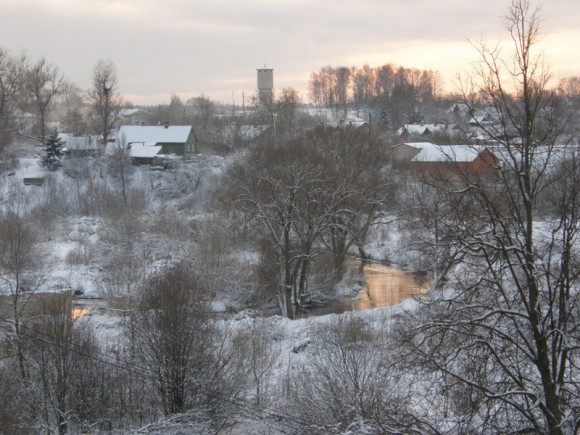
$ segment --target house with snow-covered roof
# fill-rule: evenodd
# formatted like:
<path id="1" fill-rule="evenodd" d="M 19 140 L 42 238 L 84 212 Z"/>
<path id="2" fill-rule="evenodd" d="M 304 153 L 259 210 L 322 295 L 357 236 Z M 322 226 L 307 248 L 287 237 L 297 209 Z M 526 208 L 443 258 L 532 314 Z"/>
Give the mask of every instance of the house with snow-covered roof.
<path id="1" fill-rule="evenodd" d="M 152 145 L 132 144 L 129 148 L 129 154 L 134 164 L 139 165 L 150 165 L 154 164 L 155 158 L 160 154 L 162 147 L 158 145 Z"/>
<path id="2" fill-rule="evenodd" d="M 136 146 L 156 146 L 161 147 L 159 154 L 173 154 L 181 156 L 187 156 L 196 153 L 197 139 L 191 126 L 174 126 L 166 124 L 159 126 L 122 126 L 119 130 L 117 136 L 117 145 L 123 145 L 129 148 Z"/>
<path id="3" fill-rule="evenodd" d="M 151 114 L 144 109 L 140 108 L 124 108 L 120 110 L 118 115 L 120 119 L 122 124 L 127 125 L 144 125 L 150 115 Z"/>
<path id="4" fill-rule="evenodd" d="M 75 136 L 68 133 L 59 133 L 58 138 L 62 141 L 63 145 L 62 151 L 65 156 L 76 158 L 93 157 L 100 155 L 99 136 L 97 135 Z"/>
<path id="5" fill-rule="evenodd" d="M 407 167 L 414 156 L 419 153 L 424 146 L 432 145 L 428 142 L 403 142 L 390 147 L 391 159 L 394 167 Z"/>
<path id="6" fill-rule="evenodd" d="M 392 147 L 392 161 L 395 166 L 407 168 L 424 176 L 441 176 L 445 178 L 455 175 L 480 175 L 488 178 L 496 176 L 499 168 L 499 158 L 488 148 L 484 146 L 468 145 L 438 145 L 428 142 L 409 142 L 399 144 Z"/>

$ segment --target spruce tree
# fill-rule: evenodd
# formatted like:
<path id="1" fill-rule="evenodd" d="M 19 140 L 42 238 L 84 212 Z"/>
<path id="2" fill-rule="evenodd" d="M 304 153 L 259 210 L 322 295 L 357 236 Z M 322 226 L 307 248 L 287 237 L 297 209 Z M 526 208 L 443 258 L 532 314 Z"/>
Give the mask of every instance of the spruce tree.
<path id="1" fill-rule="evenodd" d="M 48 169 L 52 171 L 56 170 L 62 166 L 62 153 L 63 141 L 59 138 L 56 129 L 49 137 L 47 141 L 44 149 L 45 155 L 43 159 L 43 165 Z"/>
<path id="2" fill-rule="evenodd" d="M 380 118 L 381 124 L 385 130 L 391 130 L 392 127 L 391 124 L 390 118 L 388 112 L 386 108 L 382 108 L 380 112 Z"/>

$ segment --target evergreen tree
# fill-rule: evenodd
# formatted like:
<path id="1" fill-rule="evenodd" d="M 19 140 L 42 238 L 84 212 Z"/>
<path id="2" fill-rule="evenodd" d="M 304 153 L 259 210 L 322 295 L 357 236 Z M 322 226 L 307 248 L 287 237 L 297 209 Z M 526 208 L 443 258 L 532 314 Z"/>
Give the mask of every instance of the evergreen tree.
<path id="1" fill-rule="evenodd" d="M 48 169 L 52 171 L 56 170 L 62 166 L 62 153 L 63 141 L 59 138 L 56 129 L 49 137 L 47 141 L 44 149 L 45 153 L 43 160 L 43 165 Z"/>
<path id="2" fill-rule="evenodd" d="M 380 112 L 380 118 L 381 124 L 385 130 L 391 130 L 392 128 L 390 118 L 388 112 L 386 108 L 382 108 Z"/>

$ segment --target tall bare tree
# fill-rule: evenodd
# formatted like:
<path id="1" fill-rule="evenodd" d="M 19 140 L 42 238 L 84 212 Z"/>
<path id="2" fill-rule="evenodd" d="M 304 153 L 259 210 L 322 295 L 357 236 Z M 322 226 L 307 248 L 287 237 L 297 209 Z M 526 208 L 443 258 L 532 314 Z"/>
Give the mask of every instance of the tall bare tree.
<path id="1" fill-rule="evenodd" d="M 238 211 L 243 211 L 253 229 L 261 228 L 264 273 L 265 278 L 278 277 L 276 283 L 266 279 L 268 287 L 274 289 L 282 314 L 290 318 L 300 317 L 304 303 L 311 294 L 311 271 L 321 253 L 327 249 L 331 251 L 334 259 L 334 275 L 337 280 L 341 278 L 345 259 L 350 249 L 358 245 L 362 247 L 369 227 L 381 221 L 385 206 L 394 190 L 394 180 L 385 169 L 386 163 L 385 154 L 374 147 L 374 141 L 369 141 L 369 132 L 346 128 L 338 133 L 333 129 L 325 129 L 311 134 L 307 140 L 296 141 L 274 148 L 266 144 L 254 146 L 246 160 L 231 169 L 233 203 Z"/>
<path id="2" fill-rule="evenodd" d="M 282 143 L 292 141 L 294 137 L 296 125 L 296 121 L 299 102 L 299 98 L 297 90 L 290 88 L 283 88 L 280 92 L 275 102 L 274 109 L 276 113 L 276 133 Z"/>
<path id="3" fill-rule="evenodd" d="M 115 64 L 110 60 L 99 60 L 93 68 L 92 77 L 92 87 L 89 92 L 89 98 L 92 103 L 94 111 L 94 127 L 99 135 L 101 135 L 104 145 L 108 143 L 111 131 L 115 126 L 120 108 L 122 103 L 119 91 L 119 85 L 117 77 L 117 72 Z"/>
<path id="4" fill-rule="evenodd" d="M 24 88 L 24 93 L 25 103 L 30 106 L 37 119 L 37 127 L 39 136 L 44 145 L 47 134 L 47 128 L 46 124 L 50 113 L 55 102 L 56 97 L 62 93 L 65 81 L 63 76 L 57 67 L 49 63 L 43 58 L 28 67 L 25 75 Z"/>
<path id="5" fill-rule="evenodd" d="M 187 122 L 186 107 L 181 98 L 176 94 L 171 94 L 169 105 L 166 107 L 164 123 L 169 123 L 175 125 L 185 125 Z"/>
<path id="6" fill-rule="evenodd" d="M 22 85 L 22 80 L 24 76 L 24 70 L 26 66 L 26 57 L 23 55 L 17 56 L 13 56 L 7 51 L 0 47 L 0 152 L 10 141 L 16 127 L 14 124 L 14 109 L 16 108 L 20 90 Z"/>
<path id="7" fill-rule="evenodd" d="M 45 278 L 40 265 L 39 251 L 38 246 L 39 242 L 37 234 L 34 228 L 18 206 L 11 206 L 4 212 L 0 221 L 0 283 L 5 293 L 11 294 L 11 306 L 15 348 L 19 364 L 20 374 L 24 380 L 27 376 L 25 361 L 25 339 L 22 334 L 22 324 L 23 314 L 32 297 Z"/>
<path id="8" fill-rule="evenodd" d="M 66 83 L 63 90 L 63 94 L 62 103 L 66 111 L 60 120 L 61 122 L 61 131 L 71 133 L 75 136 L 80 136 L 88 133 L 87 121 L 83 109 L 86 103 L 82 92 L 78 87 L 71 83 Z"/>
<path id="9" fill-rule="evenodd" d="M 345 66 L 341 66 L 335 69 L 336 79 L 337 102 L 340 111 L 341 109 L 345 116 L 347 113 L 347 106 L 350 101 L 350 93 L 352 78 L 352 69 Z"/>
<path id="10" fill-rule="evenodd" d="M 34 337 L 31 353 L 31 381 L 37 386 L 36 411 L 43 421 L 42 426 L 49 428 L 60 434 L 66 434 L 69 428 L 73 405 L 70 400 L 71 392 L 71 384 L 75 370 L 80 369 L 77 365 L 79 361 L 75 353 L 81 350 L 74 347 L 77 343 L 76 330 L 71 314 L 71 308 L 65 296 L 61 300 L 56 299 L 45 306 L 42 314 L 37 321 L 34 329 L 27 327 L 26 334 L 30 337 Z"/>
<path id="11" fill-rule="evenodd" d="M 328 197 L 326 179 L 333 176 L 332 172 L 325 167 L 329 161 L 323 157 L 320 151 L 304 143 L 296 143 L 292 146 L 284 146 L 273 148 L 269 146 L 255 146 L 246 162 L 242 162 L 231 171 L 232 183 L 232 193 L 238 210 L 245 210 L 250 221 L 257 226 L 262 228 L 270 250 L 274 253 L 276 268 L 274 274 L 279 279 L 274 289 L 282 315 L 292 318 L 300 315 L 302 304 L 307 288 L 309 274 L 312 263 L 318 252 L 315 242 L 326 225 L 325 201 Z"/>
<path id="12" fill-rule="evenodd" d="M 366 63 L 362 68 L 353 72 L 353 100 L 357 105 L 366 106 L 370 104 L 372 100 L 374 91 L 376 84 L 376 79 L 377 72 Z"/>
<path id="13" fill-rule="evenodd" d="M 529 0 L 512 0 L 504 22 L 513 43 L 512 53 L 506 57 L 499 49 L 476 44 L 482 61 L 471 81 L 476 86 L 465 93 L 467 104 L 486 104 L 496 122 L 479 125 L 497 145 L 493 150 L 501 158 L 497 180 L 464 179 L 460 190 L 457 183 L 447 185 L 447 194 L 470 197 L 471 207 L 465 211 L 480 223 L 471 227 L 458 227 L 447 234 L 463 254 L 465 267 L 458 269 L 452 281 L 453 291 L 433 295 L 420 325 L 413 329 L 410 339 L 417 358 L 463 391 L 462 405 L 456 412 L 459 432 L 482 430 L 499 433 L 544 433 L 553 434 L 576 433 L 580 428 L 580 392 L 578 381 L 580 294 L 578 284 L 580 265 L 579 259 L 580 199 L 577 186 L 580 170 L 577 151 L 554 146 L 556 138 L 564 129 L 565 121 L 560 112 L 555 88 L 550 86 L 550 76 L 542 57 L 534 55 L 540 33 L 541 13 Z"/>
<path id="14" fill-rule="evenodd" d="M 393 172 L 387 169 L 387 154 L 384 147 L 379 147 L 376 136 L 370 129 L 345 126 L 338 130 L 318 127 L 310 136 L 310 146 L 319 148 L 332 163 L 328 167 L 334 175 L 326 179 L 333 185 L 326 188 L 334 192 L 332 200 L 327 203 L 328 224 L 322 233 L 321 241 L 332 252 L 336 279 L 341 280 L 346 258 L 353 247 L 358 247 L 361 258 L 367 258 L 364 248 L 369 227 L 385 221 L 385 211 L 392 207 L 393 198 L 397 187 Z"/>
<path id="15" fill-rule="evenodd" d="M 188 99 L 186 103 L 186 110 L 191 113 L 192 121 L 196 135 L 201 143 L 210 143 L 215 142 L 219 129 L 217 127 L 219 118 L 215 117 L 216 110 L 216 106 L 214 102 L 206 96 L 202 95 Z"/>
<path id="16" fill-rule="evenodd" d="M 111 151 L 107 158 L 107 164 L 108 172 L 121 191 L 124 206 L 128 206 L 129 194 L 131 180 L 134 170 L 129 148 L 126 143 L 126 139 L 123 137 L 118 139 L 118 143 L 111 147 Z"/>

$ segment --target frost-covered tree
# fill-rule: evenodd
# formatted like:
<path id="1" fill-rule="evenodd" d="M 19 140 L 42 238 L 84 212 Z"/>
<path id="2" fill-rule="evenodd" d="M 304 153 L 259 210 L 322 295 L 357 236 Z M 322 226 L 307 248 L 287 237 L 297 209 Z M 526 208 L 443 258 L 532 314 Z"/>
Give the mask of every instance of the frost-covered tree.
<path id="1" fill-rule="evenodd" d="M 22 333 L 22 318 L 27 306 L 31 301 L 36 291 L 46 279 L 46 271 L 40 259 L 38 234 L 31 222 L 22 210 L 22 205 L 18 199 L 9 203 L 7 209 L 3 211 L 0 221 L 0 285 L 2 292 L 11 296 L 10 306 L 11 318 L 5 320 L 13 325 L 13 341 L 19 365 L 20 374 L 23 380 L 27 378 L 27 372 L 25 362 L 25 338 Z"/>
<path id="2" fill-rule="evenodd" d="M 267 287 L 275 291 L 282 315 L 292 318 L 301 316 L 305 302 L 313 292 L 310 288 L 312 271 L 324 250 L 332 253 L 334 278 L 340 282 L 345 260 L 350 250 L 356 246 L 364 257 L 364 246 L 369 228 L 384 220 L 384 208 L 389 201 L 396 186 L 386 167 L 385 153 L 374 146 L 375 141 L 369 132 L 348 127 L 340 130 L 320 128 L 312 132 L 306 141 L 294 141 L 275 148 L 265 144 L 254 147 L 246 160 L 241 162 L 230 170 L 232 185 L 230 190 L 237 212 L 244 212 L 253 229 L 261 229 L 262 241 L 260 248 L 268 270 L 261 274 L 267 282 Z"/>
<path id="3" fill-rule="evenodd" d="M 108 172 L 121 191 L 125 207 L 128 204 L 130 184 L 134 169 L 129 149 L 124 138 L 121 138 L 120 143 L 114 145 L 110 148 L 110 152 L 107 158 L 107 164 Z"/>
<path id="4" fill-rule="evenodd" d="M 43 166 L 52 171 L 56 170 L 62 166 L 62 151 L 64 143 L 59 137 L 56 129 L 49 137 L 45 145 L 44 149 Z"/>
<path id="5" fill-rule="evenodd" d="M 156 391 L 161 410 L 165 416 L 187 411 L 203 397 L 204 376 L 208 376 L 206 369 L 211 365 L 212 359 L 211 353 L 213 336 L 212 326 L 208 320 L 207 295 L 186 263 L 181 263 L 154 277 L 147 284 L 137 318 L 137 326 L 135 334 L 137 358 L 145 368 L 153 374 L 153 386 Z"/>
<path id="6" fill-rule="evenodd" d="M 412 396 L 409 391 L 406 378 L 401 376 L 394 368 L 392 347 L 382 334 L 374 331 L 362 320 L 353 316 L 342 316 L 337 321 L 331 320 L 315 329 L 315 342 L 304 351 L 308 356 L 308 363 L 293 374 L 294 383 L 289 395 L 289 407 L 293 415 L 299 415 L 302 420 L 308 423 L 310 433 L 389 433 L 422 434 L 429 433 L 428 426 L 413 418 L 409 411 L 412 407 Z"/>
<path id="7" fill-rule="evenodd" d="M 265 248 L 274 255 L 276 271 L 272 271 L 272 275 L 277 277 L 277 283 L 273 285 L 282 316 L 293 318 L 300 316 L 304 299 L 308 291 L 308 279 L 313 261 L 319 255 L 319 247 L 315 243 L 327 224 L 326 203 L 330 195 L 328 178 L 333 177 L 332 171 L 325 167 L 330 163 L 322 155 L 320 151 L 304 143 L 297 143 L 292 146 L 277 147 L 265 146 L 255 147 L 246 162 L 242 162 L 231 170 L 232 192 L 237 210 L 247 212 L 246 216 L 254 225 L 262 230 L 266 244 Z"/>
<path id="8" fill-rule="evenodd" d="M 328 167 L 333 172 L 327 179 L 329 183 L 326 187 L 330 194 L 326 206 L 327 225 L 321 235 L 321 242 L 331 251 L 334 262 L 335 278 L 341 280 L 347 255 L 356 247 L 361 258 L 369 258 L 364 248 L 368 232 L 371 227 L 385 222 L 385 211 L 392 207 L 394 193 L 397 188 L 393 172 L 388 169 L 386 151 L 378 146 L 377 138 L 372 130 L 359 129 L 348 126 L 338 132 L 326 129 L 311 136 L 312 146 L 321 147 L 325 156 L 332 162 Z"/>
<path id="9" fill-rule="evenodd" d="M 495 180 L 455 176 L 455 181 L 438 185 L 447 195 L 468 200 L 470 207 L 462 209 L 454 224 L 439 228 L 445 231 L 444 242 L 463 256 L 461 265 L 450 278 L 449 292 L 433 293 L 423 311 L 415 315 L 419 322 L 407 337 L 414 351 L 414 361 L 440 375 L 442 395 L 456 394 L 455 406 L 446 415 L 457 425 L 456 432 L 565 434 L 578 432 L 580 417 L 580 392 L 578 378 L 580 295 L 579 285 L 580 167 L 578 151 L 554 146 L 556 138 L 565 129 L 565 118 L 561 113 L 556 89 L 550 86 L 550 76 L 542 59 L 534 54 L 539 35 L 540 15 L 529 0 L 513 0 L 504 21 L 514 47 L 512 54 L 506 57 L 495 47 L 476 45 L 482 61 L 471 80 L 474 88 L 465 94 L 465 101 L 471 108 L 477 102 L 491 108 L 496 122 L 479 125 L 496 144 L 494 151 L 500 159 Z"/>

